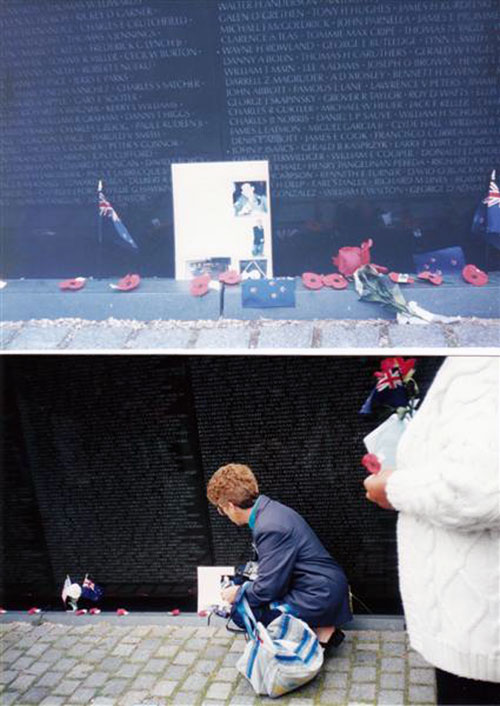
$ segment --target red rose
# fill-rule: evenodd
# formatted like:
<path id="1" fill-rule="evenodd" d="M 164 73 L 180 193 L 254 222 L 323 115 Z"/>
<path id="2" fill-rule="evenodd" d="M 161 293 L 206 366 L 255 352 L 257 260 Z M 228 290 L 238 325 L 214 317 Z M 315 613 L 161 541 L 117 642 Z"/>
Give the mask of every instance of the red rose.
<path id="1" fill-rule="evenodd" d="M 241 282 L 241 275 L 235 270 L 228 270 L 219 274 L 219 281 L 220 281 L 227 285 L 233 285 L 237 284 Z"/>
<path id="2" fill-rule="evenodd" d="M 205 295 L 208 291 L 208 285 L 210 281 L 210 275 L 202 275 L 192 279 L 190 285 L 190 291 L 191 295 L 200 297 Z"/>
<path id="3" fill-rule="evenodd" d="M 331 259 L 334 264 L 343 275 L 348 276 L 352 275 L 358 268 L 370 262 L 370 249 L 374 242 L 370 239 L 361 243 L 361 247 L 353 247 L 347 246 L 339 249 L 338 255 Z"/>
<path id="4" fill-rule="evenodd" d="M 322 276 L 311 272 L 306 272 L 302 274 L 302 281 L 305 287 L 313 290 L 317 290 L 323 287 L 324 285 Z"/>
<path id="5" fill-rule="evenodd" d="M 376 474 L 380 471 L 382 467 L 380 461 L 376 455 L 371 453 L 366 453 L 363 457 L 361 461 L 362 464 L 368 472 L 372 474 Z"/>
<path id="6" fill-rule="evenodd" d="M 465 281 L 475 286 L 483 286 L 488 283 L 489 279 L 488 274 L 478 268 L 474 264 L 469 264 L 464 267 L 462 271 L 462 275 Z"/>

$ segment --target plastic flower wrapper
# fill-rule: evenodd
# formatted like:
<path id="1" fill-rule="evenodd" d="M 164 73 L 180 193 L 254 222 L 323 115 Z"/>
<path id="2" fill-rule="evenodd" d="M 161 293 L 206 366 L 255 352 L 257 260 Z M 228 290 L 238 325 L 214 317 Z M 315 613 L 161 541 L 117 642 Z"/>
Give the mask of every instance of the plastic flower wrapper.
<path id="1" fill-rule="evenodd" d="M 361 300 L 380 304 L 392 308 L 396 313 L 398 323 L 413 323 L 424 324 L 433 322 L 450 323 L 458 321 L 461 317 L 450 317 L 432 313 L 426 310 L 413 301 L 407 302 L 398 284 L 390 288 L 387 283 L 384 276 L 372 264 L 367 264 L 360 267 L 353 273 L 355 288 Z"/>

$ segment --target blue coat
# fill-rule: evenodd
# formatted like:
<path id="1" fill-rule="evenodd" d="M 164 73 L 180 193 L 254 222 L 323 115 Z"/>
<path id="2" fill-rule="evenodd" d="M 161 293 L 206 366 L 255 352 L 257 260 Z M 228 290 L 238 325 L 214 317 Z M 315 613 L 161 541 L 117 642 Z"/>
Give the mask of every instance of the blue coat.
<path id="1" fill-rule="evenodd" d="M 347 579 L 342 569 L 329 554 L 306 521 L 294 510 L 261 494 L 256 502 L 250 522 L 253 534 L 254 545 L 258 555 L 258 578 L 246 587 L 245 594 L 252 608 L 262 607 L 273 601 L 286 602 L 295 614 L 313 627 L 334 625 L 339 626 L 352 619 L 349 603 Z"/>

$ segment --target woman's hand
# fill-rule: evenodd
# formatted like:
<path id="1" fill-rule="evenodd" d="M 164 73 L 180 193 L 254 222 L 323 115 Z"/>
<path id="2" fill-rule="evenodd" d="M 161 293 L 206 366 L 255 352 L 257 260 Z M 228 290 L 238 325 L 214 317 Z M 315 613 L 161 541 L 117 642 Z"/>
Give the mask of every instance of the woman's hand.
<path id="1" fill-rule="evenodd" d="M 384 509 L 394 509 L 387 498 L 386 489 L 386 485 L 389 478 L 393 472 L 392 470 L 383 470 L 378 473 L 368 476 L 364 481 L 364 486 L 366 490 L 366 498 L 375 503 Z"/>
<path id="2" fill-rule="evenodd" d="M 231 604 L 235 602 L 236 595 L 240 587 L 236 585 L 234 585 L 226 588 L 222 589 L 221 594 L 223 601 Z"/>

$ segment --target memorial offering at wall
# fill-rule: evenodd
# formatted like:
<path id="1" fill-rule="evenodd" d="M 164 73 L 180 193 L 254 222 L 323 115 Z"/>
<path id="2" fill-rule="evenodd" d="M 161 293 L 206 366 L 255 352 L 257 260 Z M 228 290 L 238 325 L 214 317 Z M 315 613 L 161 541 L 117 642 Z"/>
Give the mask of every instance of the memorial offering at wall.
<path id="1" fill-rule="evenodd" d="M 260 268 L 269 278 L 273 275 L 271 228 L 271 212 L 269 192 L 269 170 L 267 161 L 254 162 L 229 162 L 176 164 L 172 166 L 173 197 L 174 201 L 176 279 L 188 279 L 205 274 L 211 275 L 213 279 L 226 270 L 232 270 L 245 276 L 253 265 Z"/>
<path id="2" fill-rule="evenodd" d="M 178 162 L 268 160 L 270 167 L 269 195 L 274 200 L 274 238 L 313 220 L 327 233 L 335 220 L 349 233 L 362 228 L 365 209 L 378 210 L 392 220 L 387 236 L 402 239 L 394 225 L 414 220 L 414 207 L 426 212 L 433 246 L 460 245 L 470 228 L 472 208 L 483 191 L 497 158 L 496 97 L 495 0 L 232 0 L 54 0 L 49 4 L 25 0 L 4 0 L 0 9 L 2 39 L 0 131 L 3 162 L 0 195 L 6 270 L 22 276 L 29 272 L 43 277 L 67 256 L 67 268 L 95 272 L 96 191 L 98 178 L 104 178 L 106 193 L 139 246 L 135 269 L 173 277 L 171 165 Z M 303 257 L 295 237 L 291 254 L 276 250 L 275 271 L 287 275 Z M 306 246 L 325 250 L 326 261 L 331 247 L 307 231 Z M 112 250 L 107 261 L 109 269 L 121 255 Z"/>

